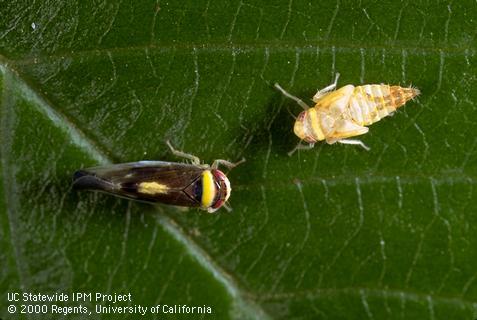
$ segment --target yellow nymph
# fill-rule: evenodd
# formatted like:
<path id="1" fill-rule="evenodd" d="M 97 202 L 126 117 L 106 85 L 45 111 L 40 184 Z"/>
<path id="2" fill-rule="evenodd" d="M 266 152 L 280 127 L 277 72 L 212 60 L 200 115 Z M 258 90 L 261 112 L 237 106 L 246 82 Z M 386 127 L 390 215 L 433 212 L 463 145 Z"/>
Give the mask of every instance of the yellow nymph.
<path id="1" fill-rule="evenodd" d="M 364 134 L 368 132 L 367 126 L 372 124 L 391 114 L 408 101 L 420 94 L 418 88 L 408 87 L 392 86 L 381 84 L 377 84 L 359 86 L 347 85 L 335 90 L 339 75 L 337 74 L 334 83 L 317 92 L 313 98 L 315 105 L 312 109 L 303 101 L 287 92 L 277 84 L 274 85 L 286 96 L 296 101 L 305 110 L 297 117 L 294 127 L 294 133 L 302 140 L 310 144 L 306 146 L 300 144 L 288 154 L 291 154 L 298 149 L 308 149 L 313 147 L 315 142 L 324 140 L 329 144 L 338 143 L 359 145 L 368 150 L 370 149 L 361 141 L 348 138 Z"/>

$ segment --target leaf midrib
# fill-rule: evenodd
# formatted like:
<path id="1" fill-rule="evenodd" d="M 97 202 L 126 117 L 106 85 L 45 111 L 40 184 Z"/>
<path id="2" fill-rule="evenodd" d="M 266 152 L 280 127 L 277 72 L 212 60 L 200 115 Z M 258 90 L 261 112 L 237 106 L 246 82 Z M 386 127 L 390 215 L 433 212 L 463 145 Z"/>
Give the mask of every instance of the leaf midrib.
<path id="1" fill-rule="evenodd" d="M 9 90 L 9 80 L 4 75 L 3 86 L 1 89 L 0 128 L 0 132 L 2 139 L 2 143 L 0 143 L 0 157 L 3 181 L 2 180 L 6 209 L 6 215 L 8 226 L 8 234 L 10 241 L 10 245 L 13 251 L 15 268 L 18 274 L 19 286 L 21 288 L 27 288 L 26 280 L 28 277 L 22 261 L 20 245 L 21 241 L 18 235 L 16 227 L 18 223 L 16 216 L 12 211 L 16 211 L 16 203 L 13 198 L 14 191 L 11 190 L 15 188 L 12 170 L 7 170 L 8 162 L 8 157 L 11 146 L 11 141 L 8 137 L 8 133 L 10 133 L 10 123 L 11 119 L 10 115 L 11 111 L 8 106 Z"/>

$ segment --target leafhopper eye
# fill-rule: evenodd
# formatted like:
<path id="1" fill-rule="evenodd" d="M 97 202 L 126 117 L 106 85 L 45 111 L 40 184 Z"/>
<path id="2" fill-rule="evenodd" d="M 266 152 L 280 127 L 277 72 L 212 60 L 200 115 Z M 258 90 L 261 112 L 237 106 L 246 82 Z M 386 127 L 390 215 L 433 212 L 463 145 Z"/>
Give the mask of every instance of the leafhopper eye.
<path id="1" fill-rule="evenodd" d="M 212 205 L 212 209 L 217 209 L 224 205 L 225 203 L 228 199 L 230 195 L 231 190 L 230 189 L 230 183 L 227 177 L 219 170 L 213 170 L 212 173 L 214 177 L 216 188 L 216 196 Z"/>

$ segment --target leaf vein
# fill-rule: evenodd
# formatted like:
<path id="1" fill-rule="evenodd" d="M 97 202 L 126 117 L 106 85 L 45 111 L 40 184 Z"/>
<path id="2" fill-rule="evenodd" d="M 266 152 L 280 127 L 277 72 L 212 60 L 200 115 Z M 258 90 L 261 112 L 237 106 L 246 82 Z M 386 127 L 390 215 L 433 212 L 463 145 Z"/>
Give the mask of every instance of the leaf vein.
<path id="1" fill-rule="evenodd" d="M 344 294 L 354 295 L 359 296 L 364 293 L 369 297 L 380 297 L 398 299 L 403 299 L 403 301 L 423 302 L 427 302 L 430 296 L 435 302 L 447 304 L 452 304 L 477 311 L 477 301 L 470 300 L 466 299 L 461 296 L 451 296 L 432 294 L 425 292 L 404 289 L 390 288 L 389 287 L 379 288 L 352 286 L 353 287 L 331 288 L 322 288 L 314 290 L 310 290 L 276 293 L 261 293 L 252 297 L 258 300 L 264 302 L 306 298 L 309 299 L 317 299 Z"/>
<path id="2" fill-rule="evenodd" d="M 236 304 L 253 318 L 268 319 L 268 314 L 258 305 L 254 301 L 247 299 L 246 291 L 242 290 L 231 276 L 227 273 L 195 242 L 191 238 L 187 236 L 185 231 L 171 218 L 165 215 L 157 215 L 157 220 L 162 227 L 177 241 L 182 244 L 188 254 L 194 258 L 201 267 L 209 271 L 217 281 L 221 283 L 233 298 Z M 66 132 L 71 138 L 73 142 L 84 150 L 88 154 L 101 164 L 113 163 L 85 134 L 63 115 L 58 112 L 51 103 L 42 97 L 31 88 L 21 76 L 18 72 L 6 65 L 2 65 L 0 60 L 0 71 L 4 74 L 8 73 L 16 76 L 16 80 L 26 98 L 34 102 L 38 109 L 50 119 L 54 125 L 58 126 Z M 6 157 L 2 157 L 2 167 Z M 5 143 L 2 149 L 6 148 Z M 3 153 L 7 150 L 2 150 Z"/>
<path id="3" fill-rule="evenodd" d="M 352 44 L 337 41 L 333 43 L 326 43 L 318 41 L 303 42 L 291 41 L 281 41 L 278 43 L 274 41 L 262 41 L 258 43 L 235 42 L 219 43 L 180 43 L 148 44 L 125 47 L 113 47 L 98 49 L 91 49 L 71 51 L 60 51 L 53 53 L 47 53 L 31 54 L 21 58 L 10 60 L 18 64 L 37 64 L 43 59 L 53 59 L 78 58 L 110 53 L 117 54 L 136 52 L 141 53 L 147 49 L 162 52 L 170 52 L 178 50 L 187 51 L 195 50 L 208 52 L 227 51 L 236 51 L 245 53 L 273 49 L 273 51 L 279 52 L 299 50 L 301 52 L 316 52 L 317 48 L 323 51 L 329 50 L 334 54 L 338 52 L 374 51 L 385 50 L 392 53 L 399 54 L 404 50 L 415 55 L 427 55 L 436 54 L 450 56 L 474 56 L 476 52 L 475 48 L 462 46 L 439 46 L 429 47 L 413 45 L 406 46 L 402 45 L 374 44 L 369 42 Z M 332 76 L 336 72 L 332 68 Z"/>

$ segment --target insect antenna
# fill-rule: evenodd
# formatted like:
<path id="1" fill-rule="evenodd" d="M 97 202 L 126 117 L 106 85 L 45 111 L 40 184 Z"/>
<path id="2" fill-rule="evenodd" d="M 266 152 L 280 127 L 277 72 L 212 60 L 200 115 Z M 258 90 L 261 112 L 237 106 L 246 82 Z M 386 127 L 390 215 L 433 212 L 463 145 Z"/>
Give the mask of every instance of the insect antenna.
<path id="1" fill-rule="evenodd" d="M 294 115 L 291 111 L 289 107 L 289 105 L 287 105 L 286 108 L 288 113 L 296 120 L 297 118 L 298 117 Z"/>

